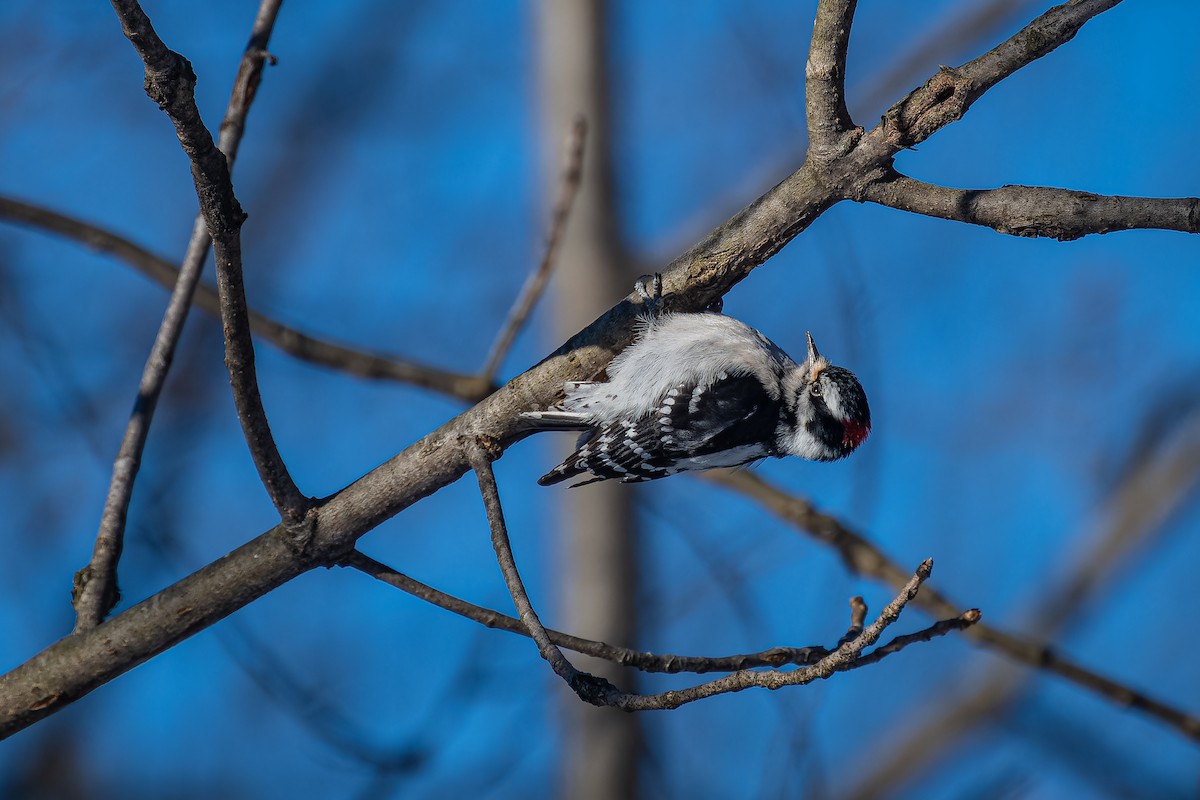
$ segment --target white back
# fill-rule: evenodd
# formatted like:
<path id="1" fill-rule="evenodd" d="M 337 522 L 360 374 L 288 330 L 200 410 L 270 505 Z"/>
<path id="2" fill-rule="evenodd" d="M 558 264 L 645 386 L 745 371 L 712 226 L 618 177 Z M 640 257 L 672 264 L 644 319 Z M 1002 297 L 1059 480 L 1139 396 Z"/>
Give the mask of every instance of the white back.
<path id="1" fill-rule="evenodd" d="M 778 376 L 797 366 L 791 358 L 762 334 L 734 318 L 714 313 L 668 313 L 639 319 L 640 332 L 634 342 L 614 358 L 608 369 L 609 382 L 572 385 L 562 405 L 564 409 L 585 414 L 592 418 L 639 418 L 656 409 L 668 390 L 682 383 L 710 384 L 722 374 L 751 374 L 757 377 L 775 400 L 781 390 Z"/>

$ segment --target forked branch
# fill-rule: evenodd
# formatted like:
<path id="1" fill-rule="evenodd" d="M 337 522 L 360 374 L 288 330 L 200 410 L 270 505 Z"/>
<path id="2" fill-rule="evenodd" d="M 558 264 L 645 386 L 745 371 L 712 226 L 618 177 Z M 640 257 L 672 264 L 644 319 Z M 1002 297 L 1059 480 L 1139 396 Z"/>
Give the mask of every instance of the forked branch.
<path id="1" fill-rule="evenodd" d="M 968 627 L 980 619 L 979 611 L 974 609 L 919 632 L 899 637 L 865 656 L 862 651 L 877 641 L 885 629 L 897 620 L 904 607 L 917 596 L 920 586 L 932 571 L 932 559 L 924 562 L 898 595 L 869 627 L 863 627 L 867 609 L 861 598 L 853 598 L 851 624 L 847 634 L 831 652 L 820 647 L 789 649 L 790 653 L 807 652 L 804 658 L 807 665 L 809 655 L 820 653 L 815 663 L 785 671 L 776 669 L 761 671 L 743 668 L 719 679 L 688 688 L 649 695 L 623 692 L 604 679 L 579 671 L 565 657 L 533 609 L 514 559 L 491 462 L 496 447 L 482 437 L 468 448 L 470 463 L 477 476 L 499 565 L 525 631 L 535 642 L 541 655 L 580 698 L 595 705 L 612 706 L 631 711 L 668 709 L 709 697 L 754 687 L 774 689 L 789 685 L 801 685 L 845 671 L 874 663 L 911 645 Z M 362 555 L 351 555 L 341 562 L 361 568 L 379 577 L 384 573 Z M 395 581 L 394 585 L 407 589 L 407 581 Z M 472 612 L 458 601 L 456 610 Z M 600 647 L 602 654 L 611 651 Z M 582 643 L 590 649 L 593 643 Z"/>
<path id="2" fill-rule="evenodd" d="M 76 615 L 76 631 L 98 625 L 119 600 L 117 567 L 123 547 L 127 515 L 134 485 L 155 409 L 165 383 L 198 284 L 210 241 L 202 218 L 198 218 L 185 256 L 140 381 L 134 407 L 117 454 L 91 561 L 75 575 L 73 598 Z M 241 62 L 222 128 L 221 147 L 232 167 L 250 106 L 261 78 L 264 62 L 269 58 L 265 50 L 282 0 L 263 0 Z"/>
<path id="3" fill-rule="evenodd" d="M 551 629 L 545 629 L 550 641 L 561 648 L 651 673 L 697 673 L 726 672 L 763 667 L 803 666 L 814 664 L 832 651 L 824 646 L 793 647 L 779 646 L 753 653 L 718 656 L 694 656 L 646 652 L 587 639 Z M 424 601 L 494 629 L 498 629 L 529 637 L 530 633 L 524 624 L 518 619 L 455 597 L 414 579 L 355 550 L 340 560 L 339 565 L 353 568 Z M 974 625 L 974 613 L 968 611 L 950 620 L 937 623 L 930 630 L 937 629 L 939 635 Z"/>
<path id="4" fill-rule="evenodd" d="M 202 120 L 194 96 L 196 77 L 189 61 L 163 44 L 137 0 L 111 0 L 125 33 L 144 62 L 146 91 L 173 122 L 180 142 L 190 161 L 200 207 L 212 240 L 221 306 L 227 365 L 238 415 L 252 458 L 270 498 L 286 522 L 297 523 L 311 507 L 311 502 L 298 490 L 280 454 L 269 427 L 258 384 L 243 281 L 240 232 L 245 216 L 233 191 L 228 164 Z"/>

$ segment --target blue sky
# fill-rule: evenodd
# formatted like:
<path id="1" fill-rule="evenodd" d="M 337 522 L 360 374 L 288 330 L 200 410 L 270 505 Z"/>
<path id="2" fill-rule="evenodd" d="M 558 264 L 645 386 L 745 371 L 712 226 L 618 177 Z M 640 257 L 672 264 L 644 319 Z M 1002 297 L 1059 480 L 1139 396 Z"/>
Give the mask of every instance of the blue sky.
<path id="1" fill-rule="evenodd" d="M 1024 239 L 867 205 L 841 203 L 726 297 L 726 310 L 796 352 L 811 328 L 824 352 L 857 372 L 871 398 L 875 433 L 856 457 L 836 465 L 773 461 L 759 472 L 846 520 L 907 566 L 934 556 L 936 586 L 1006 629 L 1026 630 L 1041 600 L 1091 551 L 1112 519 L 1111 501 L 1139 447 L 1165 458 L 1195 420 L 1200 341 L 1196 239 L 1177 232 L 1136 231 L 1065 243 Z M 244 207 L 247 289 L 252 306 L 307 332 L 466 371 L 478 368 L 544 237 L 543 164 L 560 143 L 541 141 L 532 9 L 510 3 L 285 4 L 234 177 Z M 301 722 L 296 702 L 272 700 L 252 675 L 271 659 L 347 719 L 348 739 L 420 764 L 384 787 L 384 796 L 540 795 L 556 773 L 565 693 L 527 641 L 458 619 L 351 572 L 310 573 L 0 747 L 0 776 L 49 747 L 74 753 L 99 794 L 353 797 L 372 789 L 370 771 Z M 122 264 L 43 234 L 0 222 L 0 403 L 0 496 L 10 514 L 0 533 L 0 668 L 14 666 L 71 629 L 70 577 L 88 558 L 115 450 L 167 295 Z M 623 235 L 642 268 L 663 264 L 796 167 L 803 152 L 803 69 L 814 4 L 615 3 L 612 42 L 615 165 Z M 1200 7 L 1126 3 L 1090 22 L 1074 41 L 992 89 L 962 120 L 896 160 L 898 169 L 923 180 L 976 189 L 1023 182 L 1115 194 L 1196 196 Z M 165 116 L 143 95 L 140 65 L 106 4 L 69 3 L 71 13 L 22 0 L 0 8 L 0 191 L 98 223 L 174 260 L 181 255 L 197 207 L 186 162 Z M 1001 659 L 951 636 L 826 683 L 772 694 L 748 692 L 646 717 L 647 791 L 654 796 L 839 796 L 908 721 L 969 690 Z M 837 640 L 853 593 L 881 609 L 889 590 L 846 573 L 835 556 L 745 501 L 683 477 L 634 488 L 642 520 L 644 649 L 701 654 Z M 268 528 L 274 519 L 233 417 L 216 324 L 194 313 L 156 423 L 133 507 L 122 584 L 128 606 Z M 1197 749 L 1166 728 L 1053 678 L 1035 677 L 1012 714 L 983 729 L 921 783 L 921 797 L 951 797 L 1019 787 L 1031 797 L 1104 796 L 1132 784 L 1175 795 L 1196 789 Z M 1181 630 L 1199 609 L 1197 503 L 1190 498 L 1126 555 L 1056 639 L 1074 659 L 1188 710 L 1200 710 L 1196 644 Z M 260 383 L 279 445 L 303 491 L 323 496 L 353 480 L 462 409 L 458 402 L 404 386 L 349 378 L 259 345 Z M 508 610 L 473 481 L 460 481 L 365 537 L 363 550 L 424 581 L 479 603 Z M 544 437 L 516 445 L 496 467 L 524 577 L 548 624 L 555 621 L 555 491 L 533 485 L 563 444 Z M 200 4 L 146 3 L 161 37 L 195 64 L 201 112 L 211 127 L 220 119 L 255 7 L 223 0 Z M 860 101 L 874 79 L 953 10 L 950 1 L 861 5 L 848 64 L 851 114 L 868 126 L 884 111 Z M 504 364 L 508 378 L 555 349 L 544 308 Z M 980 42 L 932 52 L 923 75 L 979 53 Z M 928 622 L 914 610 L 899 625 L 909 631 Z"/>

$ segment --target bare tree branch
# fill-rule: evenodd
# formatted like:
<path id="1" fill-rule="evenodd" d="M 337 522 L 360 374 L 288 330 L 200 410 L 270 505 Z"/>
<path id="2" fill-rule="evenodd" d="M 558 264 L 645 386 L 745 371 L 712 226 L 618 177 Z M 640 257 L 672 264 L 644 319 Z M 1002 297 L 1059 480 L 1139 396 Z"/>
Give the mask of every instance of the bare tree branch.
<path id="1" fill-rule="evenodd" d="M 800 647 L 775 647 L 756 653 L 709 657 L 651 653 L 608 644 L 571 635 L 551 629 L 545 629 L 550 641 L 557 646 L 647 672 L 670 674 L 724 672 L 761 667 L 779 667 L 787 665 L 809 665 L 829 654 L 830 650 L 821 646 Z M 339 561 L 340 566 L 351 567 L 420 599 L 491 628 L 527 636 L 530 632 L 520 620 L 468 602 L 440 591 L 393 569 L 355 550 Z"/>
<path id="2" fill-rule="evenodd" d="M 628 710 L 649 710 L 671 708 L 710 696 L 757 686 L 771 688 L 808 683 L 844 671 L 875 663 L 915 643 L 928 641 L 954 631 L 966 630 L 977 623 L 981 615 L 975 608 L 915 633 L 899 636 L 865 656 L 859 653 L 878 639 L 883 630 L 897 618 L 904 605 L 916 597 L 916 589 L 928 575 L 930 562 L 925 562 L 911 581 L 867 630 L 863 630 L 867 606 L 858 596 L 851 601 L 852 615 L 850 629 L 833 650 L 818 646 L 800 648 L 778 647 L 752 654 L 711 657 L 668 655 L 636 651 L 541 628 L 550 647 L 559 646 L 649 672 L 673 673 L 698 673 L 735 671 L 736 675 L 683 690 L 676 690 L 658 695 L 625 694 L 604 681 L 598 698 L 576 689 L 583 698 L 600 705 L 612 705 Z M 448 595 L 396 571 L 356 550 L 339 560 L 342 566 L 352 567 L 419 598 L 490 627 L 536 638 L 525 622 Z M 755 667 L 778 667 L 788 665 L 812 667 L 811 672 L 752 672 Z M 577 671 L 568 664 L 568 683 L 600 680 Z M 509 553 L 504 558 L 506 573 L 516 572 Z M 498 501 L 487 501 L 493 510 Z M 519 605 L 529 604 L 526 595 Z M 494 479 L 488 491 L 494 492 Z"/>
<path id="3" fill-rule="evenodd" d="M 856 108 L 873 114 L 892 98 L 912 85 L 917 76 L 922 75 L 931 64 L 948 63 L 950 52 L 962 52 L 965 46 L 990 36 L 1008 21 L 1026 13 L 1026 7 L 1041 5 L 1035 0 L 978 0 L 967 4 L 955 4 L 947 8 L 943 21 L 915 39 L 905 43 L 909 47 L 885 69 L 861 82 L 854 93 L 854 104 Z"/>
<path id="4" fill-rule="evenodd" d="M 806 109 L 810 158 L 824 160 L 837 155 L 836 149 L 842 144 L 842 135 L 853 126 L 845 101 L 845 78 L 847 51 L 857 0 L 825 0 L 818 5 L 806 68 Z"/>
<path id="5" fill-rule="evenodd" d="M 321 500 L 302 526 L 276 527 L 222 558 L 91 630 L 64 638 L 0 678 L 0 736 L 11 735 L 304 572 L 338 562 L 368 530 L 462 476 L 469 467 L 466 442 L 485 434 L 504 449 L 531 433 L 519 420 L 518 412 L 552 405 L 566 381 L 585 379 L 597 373 L 631 337 L 637 298 L 629 296 L 563 345 L 558 351 L 474 406 L 331 497 Z M 872 182 L 896 151 L 957 118 L 965 106 L 955 95 L 951 78 L 942 71 L 897 106 L 893 118 L 862 137 L 850 152 L 817 168 L 810 161 L 671 263 L 663 275 L 668 306 L 684 310 L 699 310 L 718 298 L 811 224 L 824 210 Z M 1052 9 L 1015 37 L 953 75 L 973 81 L 965 95 L 973 99 L 1007 74 L 1070 39 L 1086 20 L 1115 3 L 1084 0 Z"/>
<path id="6" fill-rule="evenodd" d="M 475 403 L 498 388 L 479 376 L 462 374 L 388 355 L 378 355 L 320 339 L 299 331 L 250 308 L 248 312 L 252 331 L 284 352 L 302 360 L 364 378 L 391 380 L 410 384 Z M 169 288 L 175 285 L 180 271 L 171 262 L 108 230 L 39 206 L 12 198 L 0 196 L 0 218 L 26 224 L 32 227 L 60 234 L 96 250 L 118 258 L 161 285 Z M 202 282 L 195 290 L 194 302 L 197 307 L 213 316 L 220 317 L 220 301 L 216 291 Z"/>
<path id="7" fill-rule="evenodd" d="M 491 462 L 492 456 L 500 453 L 499 448 L 485 437 L 479 437 L 475 447 L 468 450 L 471 467 L 476 472 L 492 535 L 493 545 L 506 583 L 523 624 L 543 657 L 580 698 L 595 705 L 615 706 L 629 711 L 670 709 L 686 703 L 755 686 L 775 689 L 790 685 L 801 685 L 870 663 L 874 663 L 916 642 L 927 641 L 951 631 L 970 626 L 980 619 L 980 611 L 973 609 L 952 620 L 941 622 L 924 631 L 895 639 L 868 661 L 861 658 L 863 650 L 876 642 L 886 628 L 895 622 L 906 605 L 916 597 L 921 585 L 931 574 L 932 559 L 924 561 L 898 595 L 869 627 L 863 628 L 867 608 L 861 597 L 851 600 L 852 619 L 849 631 L 836 648 L 811 666 L 785 672 L 777 670 L 764 671 L 740 670 L 720 679 L 688 688 L 652 695 L 621 692 L 606 679 L 581 672 L 570 663 L 554 643 L 532 607 L 514 560 Z"/>
<path id="8" fill-rule="evenodd" d="M 905 211 L 989 227 L 1001 233 L 1027 237 L 1050 237 L 1063 241 L 1074 240 L 1086 235 L 1133 229 L 1163 229 L 1194 233 L 1200 232 L 1200 198 L 1155 198 L 1102 195 L 1056 188 L 1010 185 L 995 189 L 967 190 L 933 185 L 897 174 L 866 187 L 861 199 Z"/>
<path id="9" fill-rule="evenodd" d="M 488 442 L 482 441 L 467 451 L 471 466 L 476 473 L 490 528 L 493 545 L 505 582 L 527 632 L 537 645 L 539 652 L 557 674 L 584 700 L 595 703 L 597 696 L 612 695 L 618 691 L 606 680 L 577 670 L 552 641 L 533 608 L 514 560 L 493 470 L 489 450 L 499 455 L 500 451 Z"/>
<path id="10" fill-rule="evenodd" d="M 558 194 L 552 210 L 550 228 L 543 257 L 537 268 L 529 277 L 496 339 L 481 371 L 480 378 L 489 384 L 494 383 L 501 364 L 508 353 L 518 333 L 523 327 L 543 293 L 553 270 L 574 199 L 580 187 L 587 129 L 586 119 L 578 116 L 567 136 L 563 169 L 559 179 Z"/>
<path id="11" fill-rule="evenodd" d="M 120 600 L 117 569 L 122 550 L 128 509 L 153 415 L 187 317 L 209 247 L 209 238 L 202 218 L 198 218 L 181 268 L 141 378 L 133 410 L 117 454 L 91 561 L 75 575 L 73 601 L 76 612 L 76 631 L 96 626 Z M 263 0 L 241 61 L 222 127 L 221 146 L 231 170 L 249 108 L 256 91 L 267 55 L 265 50 L 282 0 Z"/>
<path id="12" fill-rule="evenodd" d="M 226 360 L 239 417 L 254 463 L 274 505 L 288 523 L 297 523 L 311 507 L 311 502 L 297 489 L 276 446 L 269 427 L 258 386 L 242 274 L 240 228 L 246 217 L 234 195 L 226 156 L 217 148 L 199 113 L 194 96 L 196 77 L 188 60 L 164 45 L 137 0 L 111 0 L 124 32 L 144 62 L 146 91 L 174 123 L 178 138 L 190 161 L 201 210 L 212 239 L 226 348 Z"/>
<path id="13" fill-rule="evenodd" d="M 959 67 L 953 68 L 943 67 L 922 86 L 891 107 L 877 127 L 865 135 L 862 145 L 869 152 L 883 142 L 894 152 L 919 144 L 941 128 L 961 118 L 975 101 L 998 82 L 1071 40 L 1088 20 L 1118 4 L 1121 0 L 1073 0 L 1050 9 L 993 49 Z"/>
<path id="14" fill-rule="evenodd" d="M 846 637 L 836 649 L 815 664 L 788 671 L 769 670 L 765 671 L 742 670 L 713 681 L 681 690 L 675 690 L 653 695 L 626 695 L 615 699 L 612 704 L 629 711 L 671 709 L 715 695 L 741 691 L 754 686 L 773 690 L 792 685 L 803 685 L 829 677 L 838 672 L 851 670 L 863 665 L 861 652 L 876 641 L 885 629 L 897 620 L 904 608 L 917 594 L 921 585 L 929 576 L 933 561 L 927 560 L 919 568 L 897 597 L 890 602 L 872 624 L 860 630 L 861 620 L 855 605 L 851 629 L 853 635 Z M 930 639 L 937 635 L 932 628 L 903 642 L 898 639 L 888 644 L 893 654 L 928 633 Z M 953 627 L 946 623 L 941 632 L 947 632 Z M 963 619 L 963 625 L 971 625 L 970 621 Z"/>

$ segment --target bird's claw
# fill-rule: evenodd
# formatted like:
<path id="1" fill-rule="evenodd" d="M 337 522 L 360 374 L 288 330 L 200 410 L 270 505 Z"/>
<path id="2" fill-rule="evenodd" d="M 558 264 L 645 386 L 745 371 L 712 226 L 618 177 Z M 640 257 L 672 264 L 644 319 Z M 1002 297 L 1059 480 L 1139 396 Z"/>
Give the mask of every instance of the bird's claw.
<path id="1" fill-rule="evenodd" d="M 661 310 L 662 300 L 662 277 L 660 273 L 654 273 L 650 275 L 644 275 L 635 282 L 634 290 L 642 299 L 649 312 L 653 314 Z"/>

